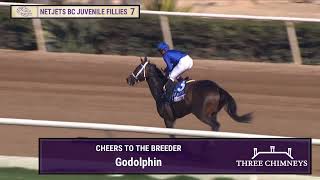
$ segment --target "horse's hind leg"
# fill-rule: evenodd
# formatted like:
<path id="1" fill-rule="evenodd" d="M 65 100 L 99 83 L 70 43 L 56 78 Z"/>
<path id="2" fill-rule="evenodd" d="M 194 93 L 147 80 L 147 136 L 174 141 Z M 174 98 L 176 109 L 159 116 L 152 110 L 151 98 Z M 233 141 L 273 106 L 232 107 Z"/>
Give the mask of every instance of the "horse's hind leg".
<path id="1" fill-rule="evenodd" d="M 217 113 L 213 113 L 212 115 L 199 118 L 200 117 L 198 117 L 201 121 L 210 126 L 213 131 L 219 131 L 220 125 L 220 124 L 217 120 Z"/>
<path id="2" fill-rule="evenodd" d="M 220 124 L 217 120 L 217 113 L 214 113 L 210 118 L 211 125 L 210 125 L 213 131 L 219 131 L 220 125 Z"/>

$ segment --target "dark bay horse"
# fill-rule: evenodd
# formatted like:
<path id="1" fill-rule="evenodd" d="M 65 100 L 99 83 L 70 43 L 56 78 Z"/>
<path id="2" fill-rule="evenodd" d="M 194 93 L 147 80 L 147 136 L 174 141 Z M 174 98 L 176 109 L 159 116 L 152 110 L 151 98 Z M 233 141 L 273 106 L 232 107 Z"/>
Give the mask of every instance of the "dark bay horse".
<path id="1" fill-rule="evenodd" d="M 127 81 L 128 85 L 133 86 L 138 82 L 147 81 L 152 95 L 156 102 L 157 110 L 159 114 L 163 119 L 167 128 L 173 128 L 175 120 L 183 117 L 191 113 L 203 122 L 209 125 L 213 131 L 218 131 L 220 126 L 219 122 L 217 120 L 217 114 L 224 106 L 226 111 L 230 116 L 234 120 L 241 123 L 247 123 L 251 121 L 251 112 L 241 116 L 237 115 L 237 109 L 236 102 L 230 94 L 214 82 L 209 80 L 204 80 L 194 81 L 186 84 L 185 89 L 186 94 L 184 100 L 172 104 L 172 112 L 168 114 L 167 110 L 163 106 L 163 102 L 162 98 L 163 92 L 163 87 L 167 80 L 162 71 L 154 64 L 153 64 L 145 57 L 132 73 L 128 76 Z M 170 137 L 174 137 L 172 134 Z"/>

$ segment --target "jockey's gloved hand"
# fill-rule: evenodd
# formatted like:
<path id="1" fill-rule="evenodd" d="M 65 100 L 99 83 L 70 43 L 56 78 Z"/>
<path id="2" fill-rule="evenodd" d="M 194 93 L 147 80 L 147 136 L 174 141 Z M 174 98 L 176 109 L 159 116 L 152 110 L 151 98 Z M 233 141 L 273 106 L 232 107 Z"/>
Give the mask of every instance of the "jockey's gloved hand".
<path id="1" fill-rule="evenodd" d="M 169 74 L 169 72 L 168 68 L 166 68 L 162 71 L 164 72 L 166 77 L 168 78 Z"/>
<path id="2" fill-rule="evenodd" d="M 165 77 L 169 79 L 169 72 L 167 72 L 169 71 L 165 72 Z"/>

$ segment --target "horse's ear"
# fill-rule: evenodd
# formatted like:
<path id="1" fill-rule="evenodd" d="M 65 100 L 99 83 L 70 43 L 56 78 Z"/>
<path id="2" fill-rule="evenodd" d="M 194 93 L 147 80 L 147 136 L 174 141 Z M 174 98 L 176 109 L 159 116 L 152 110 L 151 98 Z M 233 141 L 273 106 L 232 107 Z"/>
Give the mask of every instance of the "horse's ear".
<path id="1" fill-rule="evenodd" d="M 147 62 L 148 60 L 147 56 L 144 57 L 144 62 Z"/>
<path id="2" fill-rule="evenodd" d="M 140 56 L 141 63 L 143 63 L 143 60 Z"/>

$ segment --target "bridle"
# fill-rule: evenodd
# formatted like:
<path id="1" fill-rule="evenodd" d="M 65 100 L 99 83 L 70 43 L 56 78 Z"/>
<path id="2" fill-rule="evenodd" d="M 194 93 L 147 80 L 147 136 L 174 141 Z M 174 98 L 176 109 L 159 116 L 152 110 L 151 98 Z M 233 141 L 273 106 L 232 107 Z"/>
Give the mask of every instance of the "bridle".
<path id="1" fill-rule="evenodd" d="M 149 62 L 147 60 L 145 64 L 140 64 L 141 68 L 137 73 L 136 76 L 133 72 L 132 75 L 137 82 L 141 82 L 140 81 L 138 78 L 138 77 L 142 72 L 143 70 L 144 80 L 146 80 L 146 71 L 145 70 L 146 66 Z"/>

